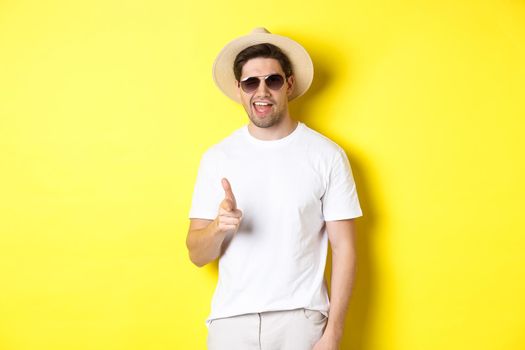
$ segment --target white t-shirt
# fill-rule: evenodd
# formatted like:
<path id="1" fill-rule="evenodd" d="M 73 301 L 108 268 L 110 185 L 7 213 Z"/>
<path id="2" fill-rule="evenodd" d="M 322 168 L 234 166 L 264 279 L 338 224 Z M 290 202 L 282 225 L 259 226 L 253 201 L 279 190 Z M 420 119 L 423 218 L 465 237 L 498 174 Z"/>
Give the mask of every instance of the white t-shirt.
<path id="1" fill-rule="evenodd" d="M 243 218 L 238 231 L 229 242 L 225 242 L 226 248 L 219 260 L 219 276 L 207 324 L 213 319 L 249 313 L 304 308 L 318 310 L 327 315 L 329 310 L 329 301 L 324 276 L 327 253 L 328 239 L 325 229 L 325 221 L 348 219 L 358 217 L 362 214 L 349 162 L 344 152 L 337 144 L 301 123 L 290 135 L 278 140 L 265 141 L 254 138 L 245 126 L 237 130 L 221 142 L 211 147 L 202 157 L 196 183 L 189 218 L 216 219 L 220 202 L 225 198 L 221 180 L 224 176 L 230 181 L 239 209 L 243 211 Z"/>

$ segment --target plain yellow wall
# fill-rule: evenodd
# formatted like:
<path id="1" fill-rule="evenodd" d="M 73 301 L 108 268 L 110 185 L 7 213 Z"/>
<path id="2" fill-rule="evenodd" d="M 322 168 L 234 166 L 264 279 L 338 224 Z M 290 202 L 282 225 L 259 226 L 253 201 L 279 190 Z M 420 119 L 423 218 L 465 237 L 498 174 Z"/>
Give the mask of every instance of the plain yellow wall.
<path id="1" fill-rule="evenodd" d="M 359 221 L 358 256 L 359 270 L 342 349 L 359 350 L 525 349 L 525 225 L 523 220 L 525 127 L 525 3 L 521 1 L 327 1 L 312 3 L 297 0 L 250 3 L 243 1 L 129 1 L 3 0 L 0 9 L 0 350 L 122 350 L 205 349 L 205 321 L 216 280 L 216 266 L 197 268 L 188 261 L 185 240 L 191 196 L 200 156 L 207 148 L 247 122 L 242 108 L 225 98 L 211 81 L 211 64 L 224 43 L 260 25 L 298 40 L 311 52 L 317 74 L 311 91 L 292 105 L 292 115 L 338 142 L 349 153 L 365 216 Z"/>

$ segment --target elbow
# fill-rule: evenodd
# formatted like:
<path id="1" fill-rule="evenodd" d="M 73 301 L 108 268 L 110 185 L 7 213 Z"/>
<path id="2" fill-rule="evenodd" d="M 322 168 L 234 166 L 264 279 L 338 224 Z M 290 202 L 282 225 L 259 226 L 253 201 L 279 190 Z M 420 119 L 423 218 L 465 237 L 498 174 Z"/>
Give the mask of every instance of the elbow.
<path id="1" fill-rule="evenodd" d="M 192 263 L 196 266 L 200 268 L 206 265 L 206 263 L 193 258 L 192 259 L 190 255 L 190 259 Z"/>
<path id="2" fill-rule="evenodd" d="M 204 243 L 194 240 L 191 235 L 188 235 L 186 242 L 186 246 L 188 250 L 188 255 L 190 260 L 194 265 L 198 267 L 202 267 L 213 261 L 219 257 L 212 251 L 211 252 L 209 247 L 203 246 Z"/>
<path id="3" fill-rule="evenodd" d="M 195 253 L 189 237 L 188 235 L 188 239 L 186 241 L 186 246 L 188 250 L 188 255 L 189 259 L 195 266 L 200 267 L 206 265 Z"/>

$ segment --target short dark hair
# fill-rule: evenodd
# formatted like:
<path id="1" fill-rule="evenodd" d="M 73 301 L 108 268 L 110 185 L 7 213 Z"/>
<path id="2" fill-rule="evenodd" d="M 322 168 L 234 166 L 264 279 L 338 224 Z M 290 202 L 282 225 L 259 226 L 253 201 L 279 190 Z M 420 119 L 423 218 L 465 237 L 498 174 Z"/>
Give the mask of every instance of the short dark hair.
<path id="1" fill-rule="evenodd" d="M 235 58 L 233 68 L 235 77 L 237 81 L 239 81 L 242 73 L 242 69 L 245 63 L 251 59 L 260 57 L 265 58 L 271 58 L 275 59 L 279 62 L 284 73 L 287 78 L 293 74 L 292 67 L 291 63 L 288 57 L 284 54 L 280 48 L 272 44 L 268 43 L 263 43 L 248 47 L 241 51 Z"/>

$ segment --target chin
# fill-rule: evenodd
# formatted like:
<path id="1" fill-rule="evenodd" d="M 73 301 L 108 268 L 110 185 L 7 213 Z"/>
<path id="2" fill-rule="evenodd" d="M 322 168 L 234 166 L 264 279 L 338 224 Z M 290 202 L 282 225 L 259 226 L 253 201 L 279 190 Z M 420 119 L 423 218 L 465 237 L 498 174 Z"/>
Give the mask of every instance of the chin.
<path id="1" fill-rule="evenodd" d="M 250 119 L 254 125 L 260 128 L 269 128 L 276 125 L 281 121 L 281 117 L 268 116 L 262 120 L 252 116 L 250 116 Z"/>

